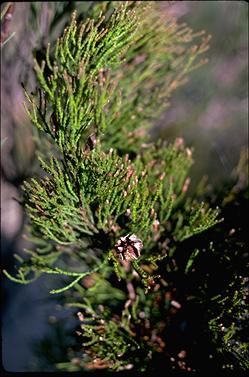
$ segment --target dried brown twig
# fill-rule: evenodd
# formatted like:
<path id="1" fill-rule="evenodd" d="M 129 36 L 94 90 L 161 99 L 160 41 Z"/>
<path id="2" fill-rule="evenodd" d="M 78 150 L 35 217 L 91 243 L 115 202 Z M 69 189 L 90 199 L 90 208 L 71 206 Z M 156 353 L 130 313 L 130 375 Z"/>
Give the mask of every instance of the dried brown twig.
<path id="1" fill-rule="evenodd" d="M 14 36 L 15 32 L 14 32 L 9 36 L 8 37 L 9 31 L 9 25 L 12 19 L 13 14 L 14 10 L 14 4 L 12 3 L 7 3 L 7 5 L 6 5 L 1 13 L 1 48 L 5 44 Z"/>

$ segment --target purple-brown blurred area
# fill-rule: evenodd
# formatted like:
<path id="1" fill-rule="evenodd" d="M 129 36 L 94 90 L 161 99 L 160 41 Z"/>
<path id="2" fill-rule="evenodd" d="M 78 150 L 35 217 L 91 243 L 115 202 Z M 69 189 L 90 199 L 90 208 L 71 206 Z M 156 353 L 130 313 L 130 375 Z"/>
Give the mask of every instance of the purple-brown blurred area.
<path id="1" fill-rule="evenodd" d="M 243 1 L 164 1 L 160 3 L 164 12 L 169 12 L 181 22 L 185 22 L 196 31 L 204 29 L 212 36 L 209 50 L 206 54 L 210 62 L 198 70 L 192 72 L 186 85 L 177 89 L 171 100 L 171 105 L 160 118 L 152 131 L 153 138 L 163 137 L 168 140 L 183 136 L 188 146 L 193 146 L 195 163 L 192 173 L 192 182 L 197 182 L 204 175 L 208 175 L 210 184 L 219 189 L 230 176 L 238 161 L 241 148 L 248 144 L 248 4 Z M 43 51 L 48 41 L 54 41 L 69 19 L 71 9 L 75 6 L 79 13 L 90 2 L 20 2 L 13 5 L 11 16 L 2 28 L 1 42 L 14 32 L 14 36 L 1 47 L 1 207 L 1 246 L 4 267 L 13 272 L 13 254 L 22 250 L 25 244 L 21 236 L 24 228 L 25 217 L 23 209 L 15 199 L 20 199 L 20 187 L 24 179 L 32 175 L 35 169 L 35 149 L 31 133 L 31 125 L 25 112 L 23 103 L 25 99 L 22 83 L 29 90 L 34 89 L 33 56 L 34 50 Z M 48 289 L 41 280 L 30 286 L 20 286 L 6 280 L 4 284 L 4 292 L 5 306 L 2 325 L 3 365 L 9 371 L 27 371 L 31 364 L 35 368 L 37 355 L 33 354 L 33 342 L 43 337 L 47 330 L 47 317 L 55 302 L 55 297 L 50 304 Z M 56 11 L 57 21 L 53 22 Z"/>

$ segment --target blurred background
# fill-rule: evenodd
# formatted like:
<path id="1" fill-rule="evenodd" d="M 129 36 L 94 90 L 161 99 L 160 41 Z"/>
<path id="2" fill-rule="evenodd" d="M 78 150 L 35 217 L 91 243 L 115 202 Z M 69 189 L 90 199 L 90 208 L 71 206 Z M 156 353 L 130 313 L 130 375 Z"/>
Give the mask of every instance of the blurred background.
<path id="1" fill-rule="evenodd" d="M 187 145 L 194 148 L 194 164 L 191 174 L 192 182 L 198 182 L 203 175 L 207 175 L 212 186 L 219 191 L 229 179 L 238 162 L 241 148 L 248 145 L 248 4 L 243 1 L 161 1 L 162 11 L 169 12 L 181 22 L 185 22 L 196 31 L 203 30 L 212 35 L 209 52 L 205 53 L 209 60 L 208 64 L 195 71 L 190 75 L 188 83 L 177 89 L 171 100 L 171 105 L 162 115 L 151 132 L 153 138 L 161 137 L 170 141 L 178 137 L 183 137 Z M 72 10 L 76 8 L 80 15 L 92 2 L 22 2 L 12 3 L 7 21 L 1 24 L 1 42 L 9 36 L 15 33 L 1 48 L 1 207 L 1 246 L 4 268 L 13 273 L 14 253 L 20 253 L 28 244 L 22 236 L 26 220 L 24 211 L 16 199 L 20 199 L 20 191 L 23 180 L 32 175 L 36 168 L 35 152 L 31 134 L 31 126 L 25 112 L 23 104 L 25 100 L 21 83 L 29 90 L 34 89 L 33 58 L 34 50 L 43 54 L 48 41 L 53 42 L 68 22 Z M 61 310 L 60 301 L 55 305 L 56 298 L 49 295 L 49 282 L 46 276 L 46 283 L 42 278 L 28 286 L 21 286 L 4 279 L 3 297 L 5 302 L 2 320 L 2 354 L 4 368 L 8 371 L 26 371 L 31 367 L 35 369 L 39 358 L 33 345 L 51 331 L 49 325 L 58 315 L 64 322 L 71 314 Z M 2 10 L 6 4 L 1 5 Z"/>

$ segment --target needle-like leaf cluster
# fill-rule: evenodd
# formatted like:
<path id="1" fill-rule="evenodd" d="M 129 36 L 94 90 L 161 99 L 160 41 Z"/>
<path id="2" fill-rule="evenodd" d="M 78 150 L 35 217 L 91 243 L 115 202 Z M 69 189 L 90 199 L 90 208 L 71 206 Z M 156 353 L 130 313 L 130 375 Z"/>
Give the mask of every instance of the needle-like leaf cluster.
<path id="1" fill-rule="evenodd" d="M 66 281 L 63 286 L 53 289 L 51 293 L 63 293 L 73 292 L 69 305 L 82 309 L 81 333 L 84 339 L 83 345 L 88 358 L 83 364 L 90 369 L 97 367 L 118 370 L 134 368 L 133 350 L 141 350 L 148 363 L 154 353 L 161 352 L 165 346 L 160 334 L 162 327 L 159 315 L 168 310 L 171 300 L 165 301 L 165 288 L 168 284 L 160 275 L 162 267 L 160 261 L 168 258 L 172 269 L 171 257 L 179 243 L 217 224 L 219 211 L 199 202 L 197 198 L 186 198 L 190 182 L 189 171 L 193 163 L 192 150 L 185 147 L 182 138 L 170 144 L 159 141 L 155 144 L 149 142 L 148 129 L 166 106 L 173 91 L 186 81 L 188 73 L 204 63 L 198 56 L 207 50 L 209 37 L 205 37 L 203 32 L 195 33 L 185 25 L 179 25 L 167 15 L 160 15 L 158 5 L 153 2 L 143 3 L 135 1 L 115 2 L 98 2 L 88 9 L 88 18 L 79 23 L 75 11 L 72 15 L 71 22 L 54 46 L 48 46 L 45 60 L 40 63 L 35 59 L 35 67 L 39 88 L 34 95 L 26 93 L 29 103 L 27 110 L 30 119 L 40 134 L 39 144 L 50 145 L 50 150 L 42 148 L 38 151 L 41 173 L 23 184 L 23 202 L 29 218 L 29 238 L 37 246 L 32 250 L 26 250 L 30 259 L 17 258 L 20 264 L 16 278 L 5 271 L 6 275 L 15 282 L 28 283 L 42 274 L 62 276 Z M 120 260 L 116 244 L 121 238 L 133 234 L 144 244 L 140 255 L 132 260 Z M 186 273 L 190 270 L 196 256 L 196 251 L 186 266 Z"/>

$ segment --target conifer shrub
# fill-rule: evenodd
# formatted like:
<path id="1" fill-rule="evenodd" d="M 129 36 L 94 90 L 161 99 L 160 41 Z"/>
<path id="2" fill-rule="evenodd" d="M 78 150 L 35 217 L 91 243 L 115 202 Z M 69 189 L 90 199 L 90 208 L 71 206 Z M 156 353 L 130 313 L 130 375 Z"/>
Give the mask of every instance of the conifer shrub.
<path id="1" fill-rule="evenodd" d="M 216 362 L 228 369 L 248 370 L 246 342 L 242 335 L 246 319 L 246 279 L 239 268 L 232 267 L 233 261 L 238 261 L 244 251 L 244 242 L 238 246 L 225 215 L 232 195 L 239 196 L 246 201 L 248 194 L 245 182 L 241 187 L 236 186 L 245 170 L 246 152 L 242 156 L 241 164 L 232 187 L 228 187 L 225 197 L 212 199 L 206 194 L 203 182 L 189 195 L 190 173 L 193 163 L 193 152 L 180 137 L 172 143 L 151 140 L 149 131 L 169 102 L 172 93 L 187 80 L 189 73 L 206 62 L 202 55 L 207 51 L 210 37 L 203 32 L 193 32 L 188 26 L 179 24 L 165 13 L 160 12 L 160 4 L 153 2 L 123 1 L 93 2 L 78 22 L 76 10 L 72 14 L 71 21 L 55 44 L 48 44 L 45 60 L 35 59 L 34 64 L 38 85 L 34 94 L 25 89 L 27 113 L 34 126 L 34 136 L 40 169 L 34 177 L 25 181 L 22 188 L 22 202 L 29 219 L 26 236 L 34 245 L 33 249 L 25 250 L 26 256 L 17 255 L 18 265 L 15 277 L 4 271 L 8 278 L 17 283 L 28 284 L 44 275 L 55 280 L 51 295 L 60 295 L 64 306 L 74 308 L 79 320 L 77 328 L 72 330 L 75 335 L 75 344 L 65 356 L 65 360 L 55 361 L 58 370 L 75 371 L 104 369 L 110 371 L 154 371 L 163 366 L 166 370 L 201 370 L 207 361 L 198 357 L 195 338 L 189 336 L 194 324 L 189 323 L 190 313 L 198 323 L 197 339 L 206 335 L 208 352 L 212 348 Z M 214 287 L 212 279 L 225 270 L 223 286 Z M 207 270 L 211 259 L 217 268 L 211 271 Z M 188 340 L 175 341 L 186 336 Z"/>

